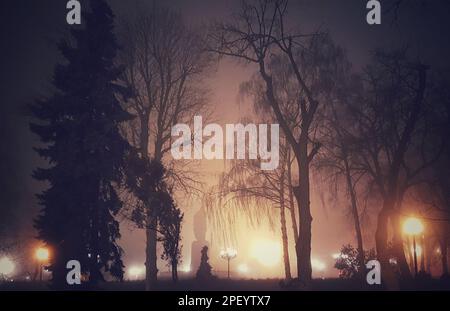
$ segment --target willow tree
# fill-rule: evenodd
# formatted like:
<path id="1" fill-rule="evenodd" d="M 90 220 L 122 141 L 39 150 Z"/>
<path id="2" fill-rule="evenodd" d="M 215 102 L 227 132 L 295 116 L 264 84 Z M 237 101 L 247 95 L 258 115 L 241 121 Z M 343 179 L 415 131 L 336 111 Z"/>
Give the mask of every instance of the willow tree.
<path id="1" fill-rule="evenodd" d="M 282 142 L 280 148 L 280 159 L 278 168 L 274 170 L 260 170 L 261 159 L 256 159 L 234 160 L 229 170 L 223 174 L 220 180 L 216 200 L 217 204 L 208 210 L 213 213 L 216 212 L 216 217 L 224 217 L 216 210 L 221 209 L 237 208 L 242 211 L 250 221 L 254 221 L 253 217 L 263 219 L 266 217 L 272 218 L 274 214 L 274 209 L 279 211 L 279 226 L 282 240 L 283 260 L 286 281 L 292 279 L 289 257 L 289 246 L 286 211 L 290 211 L 293 227 L 296 228 L 295 217 L 295 210 L 291 208 L 294 204 L 290 204 L 288 187 L 289 187 L 287 171 L 288 163 L 288 148 L 287 144 Z M 274 222 L 273 227 L 279 227 Z M 296 232 L 294 228 L 294 236 Z"/>
<path id="2" fill-rule="evenodd" d="M 272 1 L 266 0 L 244 1 L 237 18 L 231 23 L 217 23 L 210 35 L 210 50 L 222 56 L 227 56 L 248 63 L 256 65 L 262 82 L 262 93 L 266 100 L 282 130 L 295 156 L 299 179 L 298 187 L 294 187 L 299 217 L 299 234 L 296 239 L 297 269 L 299 277 L 305 285 L 309 285 L 312 276 L 311 259 L 311 234 L 312 218 L 310 208 L 310 164 L 321 146 L 314 141 L 313 132 L 316 114 L 323 101 L 323 93 L 333 86 L 332 73 L 336 68 L 334 60 L 341 56 L 341 52 L 332 42 L 329 36 L 323 33 L 301 34 L 288 32 L 286 16 L 287 8 L 287 1 L 281 0 Z M 270 65 L 271 61 L 278 58 L 282 60 L 284 65 L 282 69 L 289 77 L 289 82 L 295 85 L 296 95 L 293 101 L 287 101 L 284 95 L 283 83 L 278 80 L 279 76 Z M 291 118 L 290 109 L 285 108 L 292 105 L 296 107 L 298 121 L 293 128 L 287 120 Z"/>

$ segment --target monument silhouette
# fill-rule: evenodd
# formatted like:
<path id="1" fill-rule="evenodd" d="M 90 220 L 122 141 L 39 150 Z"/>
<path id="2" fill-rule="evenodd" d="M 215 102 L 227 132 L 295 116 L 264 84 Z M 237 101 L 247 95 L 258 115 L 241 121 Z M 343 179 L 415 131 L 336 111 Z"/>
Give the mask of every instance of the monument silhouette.
<path id="1" fill-rule="evenodd" d="M 206 214 L 204 208 L 205 207 L 201 207 L 198 212 L 194 216 L 193 225 L 194 229 L 194 233 L 195 239 L 192 244 L 191 251 L 191 258 L 190 271 L 196 272 L 199 267 L 201 260 L 201 251 L 204 246 L 209 247 L 209 243 L 206 239 L 207 223 L 206 218 Z"/>

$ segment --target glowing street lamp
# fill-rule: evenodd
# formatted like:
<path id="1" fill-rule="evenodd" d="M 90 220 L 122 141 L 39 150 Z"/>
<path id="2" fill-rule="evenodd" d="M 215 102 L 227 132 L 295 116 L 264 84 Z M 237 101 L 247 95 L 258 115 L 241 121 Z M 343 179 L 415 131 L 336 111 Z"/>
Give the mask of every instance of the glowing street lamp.
<path id="1" fill-rule="evenodd" d="M 422 223 L 419 219 L 414 217 L 410 217 L 404 222 L 403 226 L 403 230 L 405 234 L 410 235 L 413 237 L 413 245 L 414 263 L 415 275 L 416 277 L 418 273 L 417 260 L 417 254 L 416 239 L 416 235 L 418 235 L 423 232 L 424 228 L 423 224 Z"/>
<path id="2" fill-rule="evenodd" d="M 220 253 L 220 257 L 223 259 L 227 260 L 227 274 L 228 280 L 230 277 L 230 260 L 236 257 L 237 256 L 237 252 L 235 249 L 227 248 L 226 250 L 222 250 Z"/>
<path id="3" fill-rule="evenodd" d="M 39 270 L 40 280 L 42 283 L 43 277 L 43 264 L 48 262 L 50 256 L 48 248 L 40 247 L 36 250 L 35 255 L 35 256 L 39 264 Z"/>

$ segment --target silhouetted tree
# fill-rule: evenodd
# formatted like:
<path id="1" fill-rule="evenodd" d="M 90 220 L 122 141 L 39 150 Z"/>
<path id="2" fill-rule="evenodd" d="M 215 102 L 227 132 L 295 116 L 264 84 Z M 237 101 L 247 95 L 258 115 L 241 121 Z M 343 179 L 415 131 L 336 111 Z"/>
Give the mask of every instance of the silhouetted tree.
<path id="1" fill-rule="evenodd" d="M 160 162 L 154 159 L 149 161 L 139 152 L 132 153 L 127 161 L 127 176 L 126 181 L 127 187 L 131 190 L 138 200 L 134 201 L 135 205 L 132 211 L 131 219 L 137 224 L 139 228 L 145 228 L 147 233 L 154 231 L 157 233 L 157 240 L 163 242 L 164 251 L 161 256 L 162 259 L 168 260 L 171 267 L 173 280 L 177 281 L 177 269 L 181 256 L 181 227 L 183 216 L 179 208 L 177 208 L 172 196 L 171 189 L 166 185 L 165 178 L 166 170 Z M 151 216 L 159 221 L 152 224 L 147 222 L 149 212 L 152 212 Z M 151 205 L 151 211 L 146 207 Z"/>
<path id="2" fill-rule="evenodd" d="M 401 214 L 403 198 L 410 188 L 419 182 L 425 169 L 435 162 L 439 157 L 442 151 L 442 142 L 431 144 L 435 125 L 427 121 L 428 110 L 434 109 L 429 96 L 429 68 L 420 62 L 411 60 L 405 51 L 384 52 L 379 51 L 374 54 L 373 61 L 365 70 L 365 93 L 364 98 L 359 105 L 352 106 L 352 113 L 358 116 L 357 128 L 359 132 L 358 162 L 361 170 L 365 171 L 381 197 L 382 206 L 377 218 L 376 241 L 377 255 L 384 271 L 382 276 L 388 287 L 394 288 L 398 287 L 397 279 L 389 264 L 390 255 L 386 249 L 390 238 L 388 227 L 392 226 L 393 247 L 401 276 L 407 278 L 411 277 L 408 265 L 405 258 L 401 227 Z"/>
<path id="3" fill-rule="evenodd" d="M 272 111 L 295 155 L 299 179 L 299 187 L 294 187 L 299 215 L 299 234 L 296 238 L 297 269 L 299 278 L 308 287 L 312 278 L 311 255 L 311 239 L 312 219 L 310 207 L 310 165 L 321 146 L 314 139 L 315 118 L 326 93 L 333 85 L 333 72 L 339 69 L 334 60 L 342 56 L 342 51 L 335 45 L 327 34 L 322 33 L 302 34 L 290 32 L 286 18 L 287 0 L 258 0 L 256 1 L 243 1 L 237 19 L 230 23 L 217 24 L 210 36 L 210 50 L 221 55 L 228 56 L 257 66 L 260 82 L 259 97 L 263 97 Z M 297 122 L 290 123 L 294 116 Z"/>
<path id="4" fill-rule="evenodd" d="M 187 27 L 180 14 L 155 2 L 154 1 L 151 12 L 138 13 L 136 18 L 120 26 L 121 40 L 125 47 L 119 58 L 127 66 L 121 80 L 132 89 L 132 98 L 125 103 L 126 109 L 138 117 L 124 126 L 124 131 L 131 145 L 139 149 L 142 158 L 147 161 L 155 160 L 163 163 L 167 171 L 165 175 L 166 181 L 185 194 L 198 193 L 199 183 L 195 178 L 187 160 L 174 160 L 165 156 L 171 149 L 171 130 L 173 125 L 179 123 L 190 123 L 195 115 L 205 111 L 206 103 L 206 94 L 202 78 L 208 64 L 208 55 L 202 47 L 201 38 L 194 30 Z M 157 280 L 157 233 L 154 228 L 158 227 L 158 219 L 153 218 L 152 206 L 149 205 L 149 198 L 140 198 L 147 209 L 146 224 L 146 289 L 150 290 Z"/>
<path id="5" fill-rule="evenodd" d="M 225 220 L 227 225 L 232 215 L 223 215 L 229 210 L 231 214 L 235 214 L 230 207 L 242 210 L 248 219 L 250 224 L 258 224 L 258 220 L 262 217 L 268 217 L 271 219 L 275 217 L 274 209 L 279 209 L 281 234 L 283 250 L 283 261 L 286 280 L 292 279 L 289 258 L 289 250 L 288 231 L 286 223 L 286 209 L 288 209 L 293 220 L 293 227 L 296 228 L 295 219 L 294 203 L 288 201 L 293 198 L 289 196 L 288 186 L 289 187 L 287 170 L 289 158 L 288 153 L 289 146 L 283 136 L 281 139 L 280 146 L 279 167 L 273 170 L 260 170 L 261 160 L 259 159 L 255 160 L 249 159 L 233 161 L 229 171 L 222 175 L 219 184 L 219 191 L 216 199 L 212 200 L 215 204 L 208 207 L 215 220 L 220 219 Z M 218 227 L 222 227 L 221 230 L 228 230 L 220 223 Z"/>
<path id="6" fill-rule="evenodd" d="M 349 70 L 345 70 L 343 75 L 339 78 L 339 84 L 332 96 L 324 111 L 320 129 L 320 138 L 322 147 L 315 161 L 314 165 L 321 174 L 326 174 L 333 189 L 337 192 L 342 183 L 349 202 L 349 209 L 353 219 L 357 249 L 359 267 L 358 271 L 364 271 L 364 251 L 360 217 L 360 213 L 358 209 L 358 199 L 357 186 L 364 181 L 366 172 L 360 169 L 355 160 L 358 154 L 358 141 L 356 138 L 357 130 L 355 126 L 357 120 L 353 114 L 349 112 L 349 107 L 361 100 L 361 81 L 359 76 L 353 75 Z M 332 197 L 339 197 L 338 193 L 333 193 Z M 363 188 L 366 188 L 367 182 L 365 182 Z"/>
<path id="7" fill-rule="evenodd" d="M 204 246 L 201 251 L 201 259 L 199 267 L 196 274 L 196 278 L 200 280 L 208 280 L 212 278 L 213 276 L 211 270 L 212 272 L 212 268 L 209 262 L 208 251 L 208 247 Z"/>
<path id="8" fill-rule="evenodd" d="M 113 186 L 122 180 L 124 159 L 130 145 L 119 133 L 118 125 L 131 119 L 131 115 L 122 109 L 118 98 L 128 95 L 127 89 L 115 83 L 123 71 L 113 63 L 118 47 L 113 31 L 113 13 L 104 0 L 90 1 L 90 11 L 83 16 L 83 28 L 75 28 L 70 31 L 75 42 L 63 41 L 58 47 L 68 63 L 57 65 L 54 75 L 54 84 L 57 90 L 51 98 L 38 101 L 30 107 L 34 117 L 38 120 L 30 125 L 31 130 L 40 137 L 45 146 L 36 149 L 39 155 L 49 161 L 49 167 L 37 169 L 34 173 L 34 179 L 48 182 L 49 188 L 38 195 L 39 202 L 43 207 L 35 223 L 39 239 L 43 240 L 50 248 L 51 259 L 52 285 L 56 288 L 66 287 L 66 264 L 69 260 L 76 259 L 81 263 L 82 272 L 89 274 L 89 283 L 94 284 L 103 279 L 102 271 L 109 272 L 118 279 L 122 279 L 123 275 L 122 251 L 116 241 L 120 238 L 119 225 L 114 217 L 121 208 L 122 204 Z"/>
<path id="9" fill-rule="evenodd" d="M 355 278 L 361 275 L 361 268 L 364 272 L 365 267 L 360 267 L 360 261 L 359 257 L 361 257 L 357 249 L 355 249 L 352 245 L 348 244 L 342 246 L 339 256 L 336 260 L 334 267 L 340 271 L 339 276 L 340 278 L 349 279 Z M 374 248 L 362 254 L 363 260 L 369 261 L 376 258 Z"/>
<path id="10" fill-rule="evenodd" d="M 160 240 L 163 244 L 163 253 L 161 257 L 163 260 L 167 260 L 171 268 L 172 279 L 175 283 L 178 279 L 178 266 L 181 260 L 181 252 L 182 248 L 181 241 L 181 228 L 184 215 L 179 208 L 177 208 L 171 196 L 169 195 L 166 200 L 167 201 L 163 210 L 159 214 L 159 230 L 162 236 Z"/>

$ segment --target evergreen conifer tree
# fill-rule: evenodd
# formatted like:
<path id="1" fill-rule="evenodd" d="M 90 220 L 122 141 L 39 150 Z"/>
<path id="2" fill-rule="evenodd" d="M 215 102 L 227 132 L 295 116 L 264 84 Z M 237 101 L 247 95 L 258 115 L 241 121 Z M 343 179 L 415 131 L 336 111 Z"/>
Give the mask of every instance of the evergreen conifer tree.
<path id="1" fill-rule="evenodd" d="M 120 235 L 118 222 L 114 219 L 122 204 L 113 186 L 122 180 L 124 163 L 127 153 L 131 150 L 129 145 L 119 132 L 119 124 L 132 118 L 121 106 L 118 98 L 127 96 L 128 90 L 116 84 L 123 70 L 113 63 L 118 47 L 113 31 L 114 16 L 109 6 L 102 0 L 90 1 L 90 8 L 82 17 L 82 27 L 70 30 L 74 42 L 63 41 L 58 48 L 68 62 L 56 66 L 53 81 L 57 91 L 50 98 L 36 102 L 29 108 L 35 120 L 30 126 L 31 131 L 38 135 L 45 146 L 36 149 L 39 155 L 48 161 L 48 167 L 37 169 L 33 175 L 37 180 L 47 182 L 48 188 L 37 196 L 42 209 L 35 222 L 38 238 L 44 241 L 50 249 L 50 264 L 49 268 L 52 273 L 52 286 L 57 289 L 66 288 L 66 265 L 69 260 L 79 260 L 83 274 L 88 275 L 89 283 L 93 285 L 104 278 L 102 272 L 107 272 L 120 280 L 123 276 L 122 250 L 116 242 Z"/>

